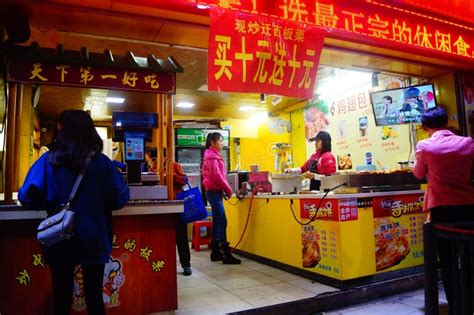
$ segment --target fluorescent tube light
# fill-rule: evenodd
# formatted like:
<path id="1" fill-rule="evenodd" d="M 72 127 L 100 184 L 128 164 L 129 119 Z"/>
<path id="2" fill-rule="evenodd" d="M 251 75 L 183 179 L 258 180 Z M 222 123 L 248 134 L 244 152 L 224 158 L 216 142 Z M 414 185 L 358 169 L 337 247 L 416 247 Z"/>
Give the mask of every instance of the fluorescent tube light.
<path id="1" fill-rule="evenodd" d="M 195 104 L 194 103 L 186 102 L 181 102 L 177 104 L 176 107 L 183 108 L 191 108 L 195 106 Z"/>
<path id="2" fill-rule="evenodd" d="M 109 103 L 116 103 L 120 104 L 124 102 L 125 100 L 125 98 L 113 97 L 106 97 L 106 102 Z"/>

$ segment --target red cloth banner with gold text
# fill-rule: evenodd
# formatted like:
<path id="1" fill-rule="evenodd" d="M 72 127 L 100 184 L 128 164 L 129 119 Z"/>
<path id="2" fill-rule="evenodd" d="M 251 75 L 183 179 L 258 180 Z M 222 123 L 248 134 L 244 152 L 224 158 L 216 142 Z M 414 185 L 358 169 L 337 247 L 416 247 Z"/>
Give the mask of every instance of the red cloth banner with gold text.
<path id="1" fill-rule="evenodd" d="M 212 7 L 210 11 L 211 21 L 208 54 L 208 89 L 214 91 L 275 94 L 298 98 L 309 99 L 313 97 L 313 92 L 325 31 L 317 28 L 290 21 Z"/>

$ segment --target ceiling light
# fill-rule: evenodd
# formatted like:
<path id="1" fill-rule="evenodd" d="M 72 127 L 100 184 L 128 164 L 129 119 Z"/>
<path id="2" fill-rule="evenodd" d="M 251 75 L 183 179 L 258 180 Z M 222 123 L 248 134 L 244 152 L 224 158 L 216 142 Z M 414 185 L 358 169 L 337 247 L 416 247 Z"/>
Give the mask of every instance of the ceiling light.
<path id="1" fill-rule="evenodd" d="M 242 111 L 254 111 L 255 109 L 255 107 L 251 106 L 242 106 L 237 110 Z"/>
<path id="2" fill-rule="evenodd" d="M 200 9 L 209 9 L 209 6 L 204 4 L 197 4 L 197 8 Z"/>
<path id="3" fill-rule="evenodd" d="M 282 100 L 282 97 L 280 96 L 276 96 L 278 97 L 275 97 L 272 101 L 273 106 L 275 106 L 279 104 Z"/>
<path id="4" fill-rule="evenodd" d="M 124 102 L 125 100 L 125 98 L 113 97 L 106 97 L 106 102 L 109 103 L 116 103 L 120 104 Z"/>
<path id="5" fill-rule="evenodd" d="M 195 104 L 194 103 L 186 102 L 181 102 L 177 104 L 176 107 L 183 108 L 191 108 L 195 106 Z"/>

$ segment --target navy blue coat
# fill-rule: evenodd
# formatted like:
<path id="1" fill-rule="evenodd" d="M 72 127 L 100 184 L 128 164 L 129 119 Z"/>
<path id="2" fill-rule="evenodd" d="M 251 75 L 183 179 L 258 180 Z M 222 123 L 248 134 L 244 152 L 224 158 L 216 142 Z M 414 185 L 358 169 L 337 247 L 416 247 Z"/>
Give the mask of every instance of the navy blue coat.
<path id="1" fill-rule="evenodd" d="M 125 184 L 122 176 L 108 157 L 102 154 L 96 154 L 89 164 L 72 205 L 75 212 L 74 224 L 75 228 L 74 238 L 49 247 L 43 247 L 46 260 L 49 264 L 59 265 L 68 264 L 98 264 L 107 262 L 111 249 L 113 232 L 112 231 L 112 211 L 122 208 L 129 200 L 130 196 L 129 189 Z M 75 182 L 79 174 L 64 167 L 54 167 L 48 161 L 49 151 L 40 157 L 32 166 L 27 175 L 25 181 L 18 194 L 18 198 L 25 209 L 44 210 L 51 214 L 58 204 L 65 204 Z"/>

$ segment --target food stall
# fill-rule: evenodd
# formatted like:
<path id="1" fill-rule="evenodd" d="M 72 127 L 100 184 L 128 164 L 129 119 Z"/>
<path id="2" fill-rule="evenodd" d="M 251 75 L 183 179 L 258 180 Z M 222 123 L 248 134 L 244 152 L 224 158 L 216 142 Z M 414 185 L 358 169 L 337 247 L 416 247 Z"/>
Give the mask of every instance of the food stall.
<path id="1" fill-rule="evenodd" d="M 152 54 L 145 58 L 136 57 L 130 52 L 125 56 L 113 56 L 109 49 L 102 54 L 89 53 L 85 47 L 80 51 L 65 51 L 61 44 L 55 49 L 42 48 L 36 43 L 30 47 L 10 45 L 2 51 L 6 60 L 6 78 L 9 90 L 7 126 L 4 205 L 0 205 L 0 253 L 3 258 L 0 264 L 0 272 L 3 283 L 0 289 L 0 314 L 13 314 L 51 313 L 52 295 L 50 274 L 40 246 L 36 238 L 37 226 L 46 216 L 46 211 L 30 211 L 17 204 L 14 198 L 15 192 L 21 184 L 18 173 L 19 156 L 26 155 L 18 148 L 24 135 L 20 135 L 21 120 L 15 125 L 15 113 L 21 114 L 32 105 L 23 103 L 22 92 L 25 86 L 32 84 L 44 84 L 61 86 L 148 92 L 156 94 L 156 113 L 114 112 L 112 119 L 112 131 L 115 141 L 125 142 L 125 160 L 128 172 L 124 175 L 130 187 L 131 200 L 124 208 L 113 212 L 113 228 L 112 251 L 105 267 L 103 286 L 103 298 L 108 314 L 150 313 L 178 309 L 177 294 L 175 224 L 177 214 L 183 212 L 183 202 L 173 200 L 172 168 L 161 168 L 157 174 L 142 176 L 141 167 L 144 157 L 145 141 L 155 141 L 160 152 L 159 163 L 165 164 L 161 153 L 165 145 L 173 153 L 172 96 L 175 92 L 176 73 L 183 70 L 171 56 L 166 60 L 158 60 Z M 77 314 L 86 312 L 82 271 L 78 265 L 75 270 L 72 311 Z M 164 113 L 166 113 L 166 129 L 164 122 Z M 142 181 L 148 181 L 148 185 L 142 185 Z M 32 132 L 32 126 L 26 129 Z M 29 119 L 23 122 L 28 125 Z M 29 140 L 30 134 L 25 137 Z"/>
<path id="2" fill-rule="evenodd" d="M 362 174 L 340 175 L 344 178 L 331 179 L 332 183 L 342 181 L 347 185 L 334 192 L 324 192 L 324 180 L 322 180 L 322 192 L 293 194 L 284 193 L 276 194 L 261 194 L 246 196 L 240 200 L 235 199 L 225 205 L 228 218 L 228 236 L 231 244 L 235 244 L 241 239 L 237 249 L 242 253 L 274 265 L 332 285 L 342 287 L 351 280 L 386 272 L 416 266 L 423 264 L 423 250 L 422 227 L 427 215 L 423 210 L 424 193 L 411 177 L 411 173 L 406 172 L 392 175 L 401 175 L 398 179 L 399 186 L 412 187 L 412 190 L 376 191 L 375 186 L 384 182 L 383 178 L 392 174 Z M 367 183 L 371 184 L 372 192 L 360 192 L 362 187 L 367 187 Z"/>

